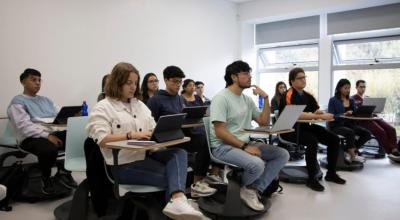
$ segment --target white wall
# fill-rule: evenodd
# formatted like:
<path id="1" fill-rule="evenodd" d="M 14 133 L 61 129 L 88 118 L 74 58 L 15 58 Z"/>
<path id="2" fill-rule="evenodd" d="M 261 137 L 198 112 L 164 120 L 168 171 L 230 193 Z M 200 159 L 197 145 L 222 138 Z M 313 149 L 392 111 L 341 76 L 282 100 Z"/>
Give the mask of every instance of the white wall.
<path id="1" fill-rule="evenodd" d="M 117 62 L 128 61 L 138 68 L 142 76 L 149 71 L 156 72 L 162 80 L 162 70 L 168 65 L 176 65 L 181 67 L 188 77 L 206 82 L 206 95 L 212 96 L 225 85 L 223 78 L 225 66 L 239 57 L 239 50 L 237 16 L 237 7 L 234 3 L 223 0 L 66 0 L 1 0 L 0 5 L 0 93 L 0 116 L 5 116 L 7 106 L 12 97 L 22 91 L 18 78 L 26 67 L 36 68 L 42 72 L 42 88 L 39 94 L 50 97 L 59 105 L 68 105 L 81 104 L 83 100 L 88 100 L 89 108 L 93 106 L 100 90 L 102 76 L 110 71 Z"/>

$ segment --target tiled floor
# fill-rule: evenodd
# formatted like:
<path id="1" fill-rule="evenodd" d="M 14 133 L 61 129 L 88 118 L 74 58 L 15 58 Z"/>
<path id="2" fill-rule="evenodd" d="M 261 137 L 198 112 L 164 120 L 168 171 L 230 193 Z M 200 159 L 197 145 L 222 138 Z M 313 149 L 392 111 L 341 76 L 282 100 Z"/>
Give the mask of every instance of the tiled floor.
<path id="1" fill-rule="evenodd" d="M 362 219 L 375 220 L 398 220 L 400 215 L 400 195 L 399 191 L 400 185 L 400 164 L 391 164 L 388 159 L 380 159 L 378 160 L 368 160 L 363 170 L 352 172 L 340 172 L 340 175 L 347 180 L 347 184 L 343 186 L 324 182 L 326 188 L 325 192 L 320 193 L 312 191 L 303 185 L 289 184 L 282 183 L 284 190 L 283 194 L 273 196 L 272 202 L 272 206 L 268 213 L 257 219 L 280 220 L 305 220 L 312 219 L 335 220 L 358 220 Z M 0 212 L 0 220 L 54 220 L 53 209 L 69 198 L 65 199 L 51 202 L 43 202 L 34 204 L 20 203 L 14 204 L 14 210 L 8 213 L 4 212 Z M 82 174 L 73 174 L 80 180 L 84 178 Z"/>

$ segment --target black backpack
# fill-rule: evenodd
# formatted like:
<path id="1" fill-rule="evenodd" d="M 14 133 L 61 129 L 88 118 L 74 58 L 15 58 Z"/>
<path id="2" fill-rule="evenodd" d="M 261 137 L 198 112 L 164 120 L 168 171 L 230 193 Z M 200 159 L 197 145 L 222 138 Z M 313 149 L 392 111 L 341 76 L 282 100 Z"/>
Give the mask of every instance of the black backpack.
<path id="1" fill-rule="evenodd" d="M 272 181 L 270 184 L 263 193 L 262 196 L 268 198 L 270 198 L 272 194 L 276 192 L 281 193 L 282 193 L 283 189 L 283 188 L 279 183 L 279 178 L 277 178 L 273 180 Z"/>
<path id="2" fill-rule="evenodd" d="M 27 172 L 23 165 L 21 161 L 18 161 L 8 167 L 2 167 L 0 171 L 0 184 L 1 184 L 7 187 L 7 192 L 6 197 L 2 200 L 0 202 L 0 210 L 5 211 L 11 211 L 12 207 L 10 206 L 10 202 L 16 199 L 20 194 L 21 193 L 24 182 L 27 176 Z"/>

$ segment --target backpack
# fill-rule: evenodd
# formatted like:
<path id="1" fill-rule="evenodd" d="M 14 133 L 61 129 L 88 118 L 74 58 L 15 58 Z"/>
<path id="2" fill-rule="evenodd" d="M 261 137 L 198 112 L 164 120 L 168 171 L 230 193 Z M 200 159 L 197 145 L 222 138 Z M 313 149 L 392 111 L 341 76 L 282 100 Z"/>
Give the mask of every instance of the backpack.
<path id="1" fill-rule="evenodd" d="M 72 190 L 64 186 L 58 181 L 54 181 L 54 186 L 55 192 L 51 194 L 46 194 L 42 192 L 42 174 L 37 164 L 26 164 L 25 167 L 26 173 L 21 190 L 17 197 L 18 201 L 33 203 L 40 201 L 51 200 L 62 198 L 69 196 L 72 192 Z"/>
<path id="2" fill-rule="evenodd" d="M 273 180 L 272 181 L 270 184 L 263 193 L 262 196 L 268 198 L 270 198 L 273 193 L 277 192 L 281 194 L 283 190 L 283 188 L 279 183 L 279 178 L 277 178 Z"/>
<path id="3" fill-rule="evenodd" d="M 0 183 L 5 186 L 7 187 L 7 192 L 6 197 L 2 200 L 0 202 L 0 210 L 5 211 L 11 211 L 12 207 L 10 206 L 10 202 L 16 199 L 20 194 L 21 193 L 24 181 L 26 179 L 27 173 L 21 161 L 18 161 L 8 167 L 2 167 L 0 173 Z"/>

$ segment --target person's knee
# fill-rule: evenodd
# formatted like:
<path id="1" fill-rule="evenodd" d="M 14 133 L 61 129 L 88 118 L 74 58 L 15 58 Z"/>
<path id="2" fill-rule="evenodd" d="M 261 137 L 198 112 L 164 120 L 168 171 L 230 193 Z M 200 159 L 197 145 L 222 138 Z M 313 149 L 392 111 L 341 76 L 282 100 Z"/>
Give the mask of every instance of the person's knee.
<path id="1" fill-rule="evenodd" d="M 277 146 L 278 157 L 283 161 L 286 163 L 288 160 L 289 162 L 290 156 L 289 152 L 285 149 L 278 147 Z"/>
<path id="2" fill-rule="evenodd" d="M 264 170 L 265 166 L 265 163 L 261 158 L 255 157 L 250 161 L 247 161 L 249 162 L 245 165 L 244 169 L 248 172 L 253 175 L 258 175 L 258 176 L 262 174 Z"/>

